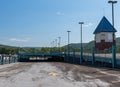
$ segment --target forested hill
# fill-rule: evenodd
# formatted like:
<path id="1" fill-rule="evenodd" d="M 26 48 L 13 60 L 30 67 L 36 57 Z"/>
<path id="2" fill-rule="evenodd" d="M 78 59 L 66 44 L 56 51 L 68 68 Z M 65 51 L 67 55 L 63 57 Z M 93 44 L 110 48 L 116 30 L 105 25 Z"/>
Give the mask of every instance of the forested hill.
<path id="1" fill-rule="evenodd" d="M 82 44 L 84 48 L 89 48 L 94 47 L 94 41 L 89 41 L 91 42 L 85 43 Z M 72 43 L 71 42 L 70 47 L 75 48 L 80 48 L 80 43 Z M 116 38 L 116 45 L 117 47 L 120 46 L 120 37 Z"/>
<path id="2" fill-rule="evenodd" d="M 85 43 L 82 44 L 84 48 L 85 47 L 94 47 L 94 41 L 89 41 L 91 42 Z M 72 43 L 71 42 L 70 47 L 76 48 L 79 48 L 80 47 L 80 43 Z M 9 48 L 19 48 L 15 46 L 3 45 L 0 44 L 0 48 L 4 48 L 2 47 Z M 120 37 L 119 37 L 117 38 L 116 39 L 116 46 L 120 46 Z M 41 49 L 43 47 L 21 47 L 27 49 L 33 48 L 37 49 Z"/>
<path id="3" fill-rule="evenodd" d="M 17 54 L 20 48 L 20 51 L 31 53 L 40 53 L 43 52 L 41 53 L 49 52 L 50 51 L 50 47 L 21 47 L 21 48 L 13 46 L 4 45 L 0 45 L 0 54 Z M 89 43 L 83 43 L 82 46 L 86 49 L 92 49 L 90 48 L 94 47 L 94 41 L 90 41 Z M 120 37 L 116 38 L 116 40 L 117 52 L 120 52 Z M 71 48 L 75 48 L 79 49 L 80 47 L 80 43 L 71 43 L 70 46 Z M 63 48 L 67 46 L 68 45 L 64 46 L 63 47 Z"/>

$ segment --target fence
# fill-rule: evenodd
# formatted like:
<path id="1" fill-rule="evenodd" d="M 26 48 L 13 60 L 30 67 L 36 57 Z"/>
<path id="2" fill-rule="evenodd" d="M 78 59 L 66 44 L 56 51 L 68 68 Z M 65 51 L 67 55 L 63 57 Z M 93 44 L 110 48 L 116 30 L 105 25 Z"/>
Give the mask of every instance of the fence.
<path id="1" fill-rule="evenodd" d="M 120 54 L 118 53 L 116 53 L 116 48 L 114 45 L 111 50 L 112 51 L 99 51 L 101 52 L 95 51 L 95 48 L 94 47 L 90 49 L 83 49 L 79 50 L 73 49 L 74 48 L 68 50 L 66 47 L 64 50 L 57 50 L 51 49 L 49 53 L 47 54 L 45 54 L 43 55 L 48 57 L 53 57 L 57 58 L 58 57 L 62 57 L 64 58 L 64 62 L 75 64 L 90 64 L 94 66 L 108 66 L 114 68 L 120 68 Z M 22 55 L 20 55 L 24 57 L 24 61 L 25 59 L 29 60 L 29 57 L 32 56 L 32 55 L 26 55 L 28 56 Z M 39 56 L 41 55 L 33 55 L 34 56 Z M 3 59 L 1 60 L 2 62 L 3 64 Z M 42 55 L 44 54 L 42 54 L 40 54 Z"/>
<path id="2" fill-rule="evenodd" d="M 90 64 L 96 66 L 106 66 L 114 68 L 118 67 L 116 68 L 120 68 L 120 53 L 116 53 L 116 48 L 114 45 L 112 48 L 112 51 L 108 52 L 104 51 L 106 52 L 95 52 L 95 49 L 93 48 L 90 49 L 92 50 L 80 50 L 80 52 L 77 51 L 77 53 L 75 49 L 69 50 L 69 51 L 65 49 L 63 53 L 62 51 L 62 55 L 64 55 L 64 61 L 68 63 L 79 64 Z"/>
<path id="3" fill-rule="evenodd" d="M 0 56 L 0 65 L 8 64 L 17 62 L 18 60 L 18 59 L 17 55 L 7 55 L 3 54 L 1 55 Z"/>

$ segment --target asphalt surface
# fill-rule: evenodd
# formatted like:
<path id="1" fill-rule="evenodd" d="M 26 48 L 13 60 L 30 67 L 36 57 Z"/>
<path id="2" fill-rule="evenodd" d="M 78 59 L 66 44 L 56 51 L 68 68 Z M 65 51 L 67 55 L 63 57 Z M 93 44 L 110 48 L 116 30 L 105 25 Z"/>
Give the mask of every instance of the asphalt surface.
<path id="1" fill-rule="evenodd" d="M 35 63 L 31 62 L 29 63 L 16 63 L 12 64 L 0 65 L 0 87 L 120 87 L 120 70 L 115 70 L 108 68 L 93 67 L 78 65 L 64 63 L 56 62 L 39 62 Z"/>

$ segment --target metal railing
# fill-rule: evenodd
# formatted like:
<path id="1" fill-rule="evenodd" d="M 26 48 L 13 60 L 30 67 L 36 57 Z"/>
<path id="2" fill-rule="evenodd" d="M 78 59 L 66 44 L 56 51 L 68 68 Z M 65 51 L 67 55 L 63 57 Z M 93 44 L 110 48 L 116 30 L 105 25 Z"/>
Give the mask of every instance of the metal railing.
<path id="1" fill-rule="evenodd" d="M 16 55 L 9 55 L 1 54 L 0 57 L 0 65 L 8 64 L 18 62 L 18 56 Z"/>
<path id="2" fill-rule="evenodd" d="M 114 68 L 120 68 L 120 53 L 116 53 L 116 47 L 112 47 L 112 51 L 110 52 L 101 52 L 103 53 L 99 52 L 95 52 L 95 49 L 93 48 L 91 48 L 91 51 L 87 51 L 81 50 L 83 51 L 81 56 L 81 52 L 79 52 L 73 49 L 74 50 L 71 50 L 69 54 L 68 54 L 67 50 L 64 50 L 64 52 L 61 52 L 64 57 L 64 61 L 68 63 L 79 64 L 90 64 L 95 66 L 99 65 L 97 66 L 108 66 Z M 82 59 L 81 57 L 82 55 Z"/>

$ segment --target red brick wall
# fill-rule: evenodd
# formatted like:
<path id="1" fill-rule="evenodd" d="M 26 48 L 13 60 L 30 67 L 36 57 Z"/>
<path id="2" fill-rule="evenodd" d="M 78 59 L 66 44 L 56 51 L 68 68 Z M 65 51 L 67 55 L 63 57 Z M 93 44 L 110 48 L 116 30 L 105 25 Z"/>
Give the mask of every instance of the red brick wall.
<path id="1" fill-rule="evenodd" d="M 112 48 L 113 42 L 106 42 L 103 40 L 102 39 L 100 43 L 96 43 L 95 41 L 95 49 L 100 50 L 102 50 Z M 115 44 L 115 41 L 114 42 Z"/>

